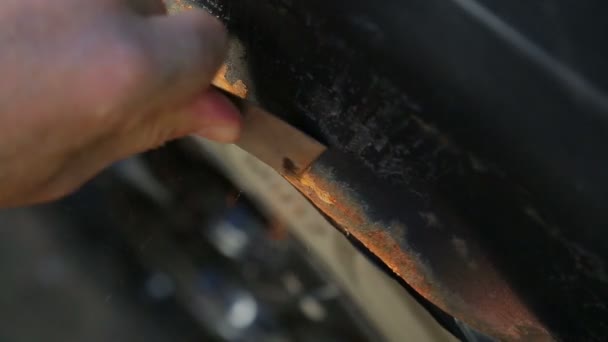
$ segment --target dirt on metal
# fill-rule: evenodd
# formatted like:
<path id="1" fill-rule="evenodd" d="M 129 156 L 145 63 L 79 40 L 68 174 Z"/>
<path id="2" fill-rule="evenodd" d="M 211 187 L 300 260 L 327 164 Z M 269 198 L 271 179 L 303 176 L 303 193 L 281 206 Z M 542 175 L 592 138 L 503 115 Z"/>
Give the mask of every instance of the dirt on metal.
<path id="1" fill-rule="evenodd" d="M 440 298 L 434 295 L 429 282 L 423 275 L 419 268 L 419 262 L 415 261 L 410 255 L 406 254 L 395 240 L 386 232 L 384 227 L 377 226 L 369 222 L 363 210 L 353 203 L 345 203 L 346 196 L 335 196 L 342 191 L 325 180 L 320 178 L 306 170 L 298 175 L 286 173 L 285 178 L 309 199 L 318 208 L 336 224 L 346 235 L 351 235 L 378 257 L 397 275 L 403 279 L 407 279 L 408 284 L 415 288 L 420 294 L 434 303 L 439 304 Z M 365 225 L 365 229 L 360 228 Z"/>
<path id="2" fill-rule="evenodd" d="M 553 340 L 544 327 L 513 292 L 487 261 L 483 260 L 476 261 L 480 270 L 484 273 L 484 278 L 473 284 L 470 277 L 451 279 L 435 279 L 432 268 L 413 251 L 408 250 L 396 239 L 394 234 L 407 234 L 406 227 L 398 222 L 392 222 L 388 228 L 385 224 L 377 223 L 370 219 L 364 202 L 352 195 L 350 191 L 345 191 L 345 185 L 337 183 L 328 176 L 322 176 L 309 168 L 297 173 L 284 169 L 284 177 L 306 197 L 344 233 L 353 237 L 417 292 L 432 303 L 466 323 L 482 331 L 488 332 L 502 340 L 515 341 L 529 340 L 540 341 L 548 341 Z M 402 242 L 408 240 L 404 235 Z"/>

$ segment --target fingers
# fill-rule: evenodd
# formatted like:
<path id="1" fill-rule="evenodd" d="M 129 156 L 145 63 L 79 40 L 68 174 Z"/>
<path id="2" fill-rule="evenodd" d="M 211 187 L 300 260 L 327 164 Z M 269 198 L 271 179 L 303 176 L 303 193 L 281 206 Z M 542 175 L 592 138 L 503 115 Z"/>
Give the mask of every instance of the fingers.
<path id="1" fill-rule="evenodd" d="M 148 18 L 144 36 L 156 69 L 154 75 L 164 82 L 165 90 L 164 96 L 167 100 L 173 96 L 178 98 L 187 95 L 198 94 L 209 85 L 225 56 L 227 45 L 227 34 L 223 25 L 215 18 L 203 11 L 196 10 L 183 13 L 173 16 L 164 16 Z"/>
<path id="2" fill-rule="evenodd" d="M 166 14 L 166 8 L 162 0 L 105 0 L 107 1 L 111 1 L 115 7 L 125 7 L 139 15 L 144 16 L 148 16 L 161 15 Z"/>
<path id="3" fill-rule="evenodd" d="M 168 141 L 194 133 L 220 142 L 233 142 L 238 138 L 240 130 L 240 113 L 220 92 L 208 91 L 211 82 L 224 58 L 227 45 L 227 32 L 219 21 L 205 12 L 194 10 L 173 16 L 129 17 L 126 21 L 129 32 L 122 40 L 126 58 L 118 59 L 111 58 L 112 63 L 119 60 L 123 67 L 112 68 L 114 74 L 123 75 L 120 81 L 115 77 L 111 78 L 122 85 L 113 87 L 105 94 L 115 94 L 119 105 L 112 108 L 119 108 L 111 122 L 110 144 L 103 143 L 99 150 L 110 159 L 116 159 L 154 148 Z M 122 49 L 113 48 L 111 56 Z M 125 42 L 132 47 L 124 47 Z"/>
<path id="4" fill-rule="evenodd" d="M 138 151 L 153 148 L 169 140 L 193 133 L 198 133 L 208 138 L 224 142 L 232 142 L 238 137 L 240 129 L 240 116 L 237 109 L 221 94 L 207 91 L 211 82 L 223 60 L 227 44 L 227 35 L 224 27 L 218 20 L 202 11 L 190 11 L 173 16 L 160 16 L 145 18 L 142 23 L 139 36 L 144 42 L 146 48 L 147 66 L 146 83 L 156 85 L 147 89 L 145 96 L 146 106 L 152 114 L 140 113 L 144 116 L 135 129 L 129 133 L 129 141 Z"/>
<path id="5" fill-rule="evenodd" d="M 216 90 L 209 90 L 201 95 L 185 108 L 170 115 L 163 113 L 152 117 L 131 134 L 124 134 L 116 137 L 116 139 L 99 141 L 86 149 L 86 153 L 77 153 L 65 160 L 44 184 L 28 195 L 33 202 L 45 202 L 59 198 L 70 192 L 74 191 L 78 186 L 95 175 L 99 170 L 106 167 L 117 160 L 125 158 L 132 154 L 144 151 L 184 135 L 195 133 L 206 138 L 225 143 L 233 142 L 238 139 L 241 126 L 240 115 L 237 108 L 226 97 Z"/>
<path id="6" fill-rule="evenodd" d="M 151 116 L 132 132 L 128 132 L 113 140 L 104 149 L 110 153 L 116 151 L 125 153 L 112 158 L 124 158 L 131 154 L 141 152 L 155 148 L 169 141 L 192 134 L 196 134 L 208 139 L 224 143 L 231 143 L 238 140 L 242 126 L 241 116 L 237 108 L 222 94 L 215 90 L 209 90 L 200 95 L 187 105 L 177 110 L 169 112 L 161 112 Z"/>
<path id="7" fill-rule="evenodd" d="M 124 11 L 125 1 L 121 0 L 123 9 L 118 13 L 121 31 L 118 35 L 118 40 L 130 46 L 118 50 L 127 50 L 130 58 L 124 74 L 136 77 L 128 83 L 145 83 L 145 87 L 139 87 L 148 93 L 152 89 L 162 93 L 162 101 L 172 106 L 188 97 L 192 98 L 207 88 L 225 57 L 227 46 L 227 31 L 219 20 L 202 10 L 193 10 L 170 16 L 164 15 L 145 16 L 145 14 L 157 14 L 164 13 L 164 6 L 160 0 L 130 0 L 126 2 L 131 9 L 135 8 L 138 15 L 133 15 L 133 11 Z"/>
<path id="8" fill-rule="evenodd" d="M 146 16 L 158 15 L 162 15 L 167 13 L 166 8 L 162 0 L 127 0 L 132 9 L 141 15 Z"/>
<path id="9" fill-rule="evenodd" d="M 241 117 L 240 113 L 233 103 L 217 90 L 210 90 L 198 98 L 192 103 L 184 109 L 184 114 L 192 118 L 193 124 L 189 126 L 193 129 L 193 133 L 205 138 L 220 142 L 231 143 L 238 140 L 242 126 Z"/>

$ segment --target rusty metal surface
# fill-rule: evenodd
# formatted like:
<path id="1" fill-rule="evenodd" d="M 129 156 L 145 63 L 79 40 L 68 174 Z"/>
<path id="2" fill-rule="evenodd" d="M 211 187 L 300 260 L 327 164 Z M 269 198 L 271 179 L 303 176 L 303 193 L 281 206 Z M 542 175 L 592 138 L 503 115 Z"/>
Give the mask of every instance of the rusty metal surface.
<path id="1" fill-rule="evenodd" d="M 514 293 L 493 267 L 464 224 L 459 227 L 455 226 L 456 216 L 443 218 L 442 209 L 414 190 L 409 190 L 401 186 L 383 185 L 383 181 L 364 168 L 356 167 L 362 161 L 353 159 L 344 166 L 337 163 L 352 159 L 341 153 L 333 151 L 326 154 L 305 172 L 296 174 L 287 167 L 282 173 L 288 181 L 304 194 L 340 229 L 348 236 L 361 243 L 399 278 L 432 303 L 451 315 L 485 333 L 504 340 L 549 340 L 550 336 L 546 329 Z M 240 40 L 234 39 L 227 62 L 214 81 L 215 85 L 255 102 L 261 102 L 278 111 L 284 118 L 293 119 L 290 115 L 266 100 L 268 95 L 248 77 L 250 58 L 243 53 Z M 199 2 L 185 1 L 174 1 L 170 7 L 174 11 L 186 10 L 198 5 L 215 12 L 223 8 L 222 1 Z M 420 126 L 422 134 L 430 136 L 438 133 L 417 119 L 414 124 Z M 310 108 L 320 108 L 323 104 L 332 105 L 321 97 L 311 99 Z M 385 91 L 387 97 L 397 95 L 392 91 Z M 450 145 L 441 138 L 439 144 Z M 393 101 L 403 101 L 398 95 Z"/>
<path id="2" fill-rule="evenodd" d="M 325 147 L 262 109 L 245 102 L 240 102 L 245 120 L 243 135 L 237 145 L 280 173 L 340 229 L 366 248 L 396 275 L 429 301 L 469 325 L 503 340 L 551 340 L 548 331 L 525 306 L 491 264 L 468 229 L 452 222 L 449 231 L 442 224 L 448 220 L 439 208 L 439 203 L 423 203 L 412 190 L 387 185 L 346 154 Z M 215 80 L 214 85 L 239 97 L 244 97 L 229 84 Z M 219 75 L 224 75 L 226 68 L 222 68 Z"/>
<path id="3" fill-rule="evenodd" d="M 331 151 L 325 154 L 309 169 L 299 174 L 290 174 L 287 169 L 284 176 L 323 212 L 348 236 L 352 236 L 388 266 L 396 276 L 402 279 L 424 297 L 445 311 L 457 317 L 464 322 L 501 340 L 551 340 L 548 331 L 526 307 L 495 269 L 465 226 L 448 228 L 442 226 L 448 220 L 437 208 L 437 203 L 421 203 L 416 195 L 406 189 L 386 185 L 363 168 L 356 167 L 357 163 L 342 153 Z"/>
<path id="4" fill-rule="evenodd" d="M 465 225 L 452 222 L 448 230 L 443 224 L 453 219 L 444 217 L 438 203 L 424 203 L 417 194 L 405 188 L 392 186 L 358 165 L 358 161 L 336 150 L 330 150 L 260 108 L 243 101 L 239 106 L 244 108 L 245 123 L 243 136 L 237 145 L 267 164 L 282 175 L 307 198 L 344 233 L 360 243 L 387 266 L 392 272 L 430 302 L 469 325 L 503 340 L 551 340 L 549 332 L 527 308 L 497 272 Z M 213 82 L 215 86 L 240 98 L 246 98 L 245 86 L 241 80 L 231 82 L 226 79 L 227 68 L 225 64 Z"/>
<path id="5" fill-rule="evenodd" d="M 435 305 L 471 326 L 504 340 L 551 340 L 548 331 L 525 306 L 496 271 L 465 227 L 447 230 L 442 223 L 447 221 L 433 203 L 421 203 L 419 196 L 407 189 L 389 186 L 368 171 L 358 166 L 358 162 L 345 154 L 325 147 L 269 113 L 246 102 L 239 102 L 245 118 L 243 135 L 237 145 L 282 175 L 340 229 L 360 243 L 383 262 L 398 277 Z M 239 90 L 247 87 L 240 80 L 233 83 L 226 80 L 226 67 L 224 64 L 213 83 L 217 87 L 240 98 L 246 98 L 246 94 Z"/>
<path id="6" fill-rule="evenodd" d="M 608 295 L 606 264 L 606 235 L 597 234 L 605 221 L 605 204 L 595 202 L 583 209 L 576 196 L 560 202 L 569 192 L 541 171 L 540 159 L 527 159 L 517 148 L 534 149 L 541 145 L 524 144 L 521 135 L 541 133 L 548 121 L 516 130 L 501 143 L 490 129 L 474 136 L 495 118 L 507 121 L 500 129 L 522 114 L 533 120 L 537 116 L 521 110 L 526 103 L 542 112 L 544 103 L 568 110 L 569 106 L 557 106 L 556 102 L 528 101 L 539 98 L 535 91 L 514 101 L 500 93 L 498 102 L 478 96 L 487 92 L 467 93 L 470 79 L 480 71 L 474 68 L 455 68 L 453 64 L 471 57 L 479 64 L 521 63 L 490 38 L 455 10 L 456 16 L 436 16 L 442 26 L 427 17 L 464 1 L 356 1 L 349 7 L 345 1 L 320 1 L 199 0 L 174 2 L 181 9 L 193 6 L 205 8 L 226 22 L 233 36 L 224 77 L 231 84 L 246 84 L 247 97 L 328 145 L 347 153 L 377 180 L 342 194 L 336 186 L 352 172 L 325 160 L 325 167 L 290 180 L 303 192 L 307 191 L 342 230 L 351 234 L 416 290 L 451 314 L 492 335 L 509 340 L 524 340 L 549 333 L 558 340 L 604 341 L 608 328 L 606 320 Z M 453 49 L 442 50 L 440 40 L 463 28 L 471 29 L 465 40 L 451 40 Z M 399 204 L 397 219 L 381 209 L 388 199 Z M 523 89 L 546 76 L 530 77 L 529 82 L 504 92 L 508 94 Z M 474 54 L 464 47 L 477 34 L 475 48 L 484 48 L 483 53 Z M 578 182 L 579 195 L 599 188 Z M 487 74 L 507 82 L 514 73 Z M 574 161 L 552 171 L 559 172 L 580 166 Z M 400 13 L 409 20 L 391 21 L 391 13 Z M 484 43 L 503 53 L 484 58 L 491 52 Z M 407 56 L 391 55 L 393 48 L 408 52 Z M 467 137 L 483 139 L 477 146 L 469 144 Z M 378 178 L 389 190 L 375 190 Z M 496 152 L 507 147 L 498 158 L 483 152 Z M 549 151 L 552 157 L 563 151 L 556 147 Z M 372 20 L 388 14 L 387 23 Z M 565 141 L 573 142 L 577 139 L 564 133 Z M 461 106 L 467 100 L 480 107 Z M 571 117 L 561 118 L 561 124 L 567 125 Z M 586 168 L 600 175 L 602 168 Z M 486 125 L 476 124 L 484 117 Z M 572 125 L 587 121 L 575 119 Z"/>
<path id="7" fill-rule="evenodd" d="M 454 222 L 448 231 L 443 225 L 447 221 L 436 203 L 424 203 L 412 190 L 387 185 L 347 155 L 335 150 L 330 150 L 265 111 L 246 102 L 238 104 L 242 108 L 245 118 L 243 135 L 237 145 L 280 173 L 340 229 L 365 247 L 396 275 L 429 301 L 469 325 L 504 340 L 551 340 L 548 331 L 525 306 L 491 264 L 465 226 L 455 227 Z M 221 89 L 242 98 L 247 97 L 226 80 L 224 66 L 213 83 Z"/>
<path id="8" fill-rule="evenodd" d="M 277 218 L 285 224 L 287 229 L 305 242 L 307 251 L 311 258 L 318 259 L 318 267 L 327 267 L 326 271 L 333 275 L 338 282 L 349 295 L 351 300 L 363 309 L 361 314 L 375 326 L 387 342 L 416 341 L 416 342 L 457 341 L 459 340 L 442 328 L 415 298 L 389 275 L 379 268 L 337 231 L 315 207 L 290 184 L 273 169 L 235 145 L 223 145 L 197 138 L 196 145 L 204 151 L 206 158 L 210 157 L 239 188 L 247 196 L 255 201 L 266 214 Z"/>

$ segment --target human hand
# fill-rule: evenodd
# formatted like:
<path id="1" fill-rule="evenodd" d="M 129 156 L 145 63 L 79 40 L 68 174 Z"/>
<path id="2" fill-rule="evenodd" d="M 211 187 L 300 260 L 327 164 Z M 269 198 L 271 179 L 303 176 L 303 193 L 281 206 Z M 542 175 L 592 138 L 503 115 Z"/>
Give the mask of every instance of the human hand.
<path id="1" fill-rule="evenodd" d="M 209 89 L 209 85 L 224 56 L 226 44 L 226 34 L 222 25 L 214 18 L 200 11 L 191 11 L 175 16 L 167 17 L 161 0 L 5 0 L 0 7 L 0 156 L 0 207 L 23 205 L 53 200 L 70 193 L 101 170 L 116 161 L 137 153 L 155 148 L 168 141 L 191 134 L 196 134 L 222 142 L 231 142 L 237 139 L 240 131 L 240 119 L 236 108 L 222 95 Z"/>

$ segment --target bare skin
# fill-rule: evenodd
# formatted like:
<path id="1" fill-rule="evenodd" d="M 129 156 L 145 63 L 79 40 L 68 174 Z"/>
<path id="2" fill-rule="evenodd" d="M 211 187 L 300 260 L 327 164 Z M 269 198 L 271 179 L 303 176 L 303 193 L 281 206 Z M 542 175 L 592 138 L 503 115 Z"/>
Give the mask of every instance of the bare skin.
<path id="1" fill-rule="evenodd" d="M 223 27 L 215 18 L 198 11 L 167 17 L 161 0 L 4 0 L 0 8 L 0 207 L 18 206 L 54 200 L 73 191 L 104 168 L 116 161 L 187 135 L 196 134 L 221 142 L 232 142 L 238 138 L 240 127 L 239 113 L 222 94 L 209 90 L 209 85 L 224 56 L 226 45 L 226 34 Z"/>

